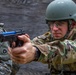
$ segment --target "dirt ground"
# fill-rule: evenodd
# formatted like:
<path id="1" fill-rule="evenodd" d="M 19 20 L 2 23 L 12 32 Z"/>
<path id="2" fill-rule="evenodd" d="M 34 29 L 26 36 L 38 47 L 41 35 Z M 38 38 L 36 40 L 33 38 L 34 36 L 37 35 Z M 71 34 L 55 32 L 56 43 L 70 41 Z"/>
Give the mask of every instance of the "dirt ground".
<path id="1" fill-rule="evenodd" d="M 18 72 L 17 75 L 49 75 L 49 71 L 47 65 L 43 64 L 39 62 L 33 62 L 25 65 L 21 65 L 21 67 Z"/>

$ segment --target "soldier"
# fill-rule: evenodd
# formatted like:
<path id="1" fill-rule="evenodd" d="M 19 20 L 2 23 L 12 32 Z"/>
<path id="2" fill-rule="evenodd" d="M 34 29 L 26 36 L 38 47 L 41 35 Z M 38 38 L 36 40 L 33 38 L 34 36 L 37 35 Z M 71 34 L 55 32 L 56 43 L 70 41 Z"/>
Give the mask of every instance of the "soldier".
<path id="1" fill-rule="evenodd" d="M 0 42 L 0 75 L 16 75 L 17 72 L 19 68 L 19 67 L 18 63 L 16 67 L 16 64 L 11 61 L 13 60 L 11 60 L 7 50 L 8 50 L 8 46 L 9 46 L 8 42 Z M 5 32 L 6 30 L 4 28 L 4 23 L 0 23 L 0 32 Z M 14 67 L 14 65 L 15 65 L 15 66 Z"/>
<path id="2" fill-rule="evenodd" d="M 47 23 L 49 27 L 49 31 L 44 34 L 37 37 L 32 40 L 30 40 L 29 35 L 26 34 L 21 36 L 18 36 L 18 38 L 24 42 L 23 46 L 20 47 L 11 48 L 7 48 L 9 49 L 9 53 L 11 57 L 12 60 L 17 63 L 21 63 L 23 64 L 28 63 L 32 61 L 37 61 L 45 63 L 48 63 L 50 69 L 51 75 L 55 74 L 58 75 L 75 75 L 76 73 L 76 4 L 71 0 L 55 0 L 51 2 L 48 6 L 46 10 L 46 23 Z M 16 45 L 14 44 L 13 44 L 13 47 Z"/>
<path id="3" fill-rule="evenodd" d="M 0 75 L 10 75 L 11 74 L 11 70 L 12 62 L 10 59 L 9 54 L 8 56 L 7 49 L 8 49 L 7 46 L 8 48 L 8 43 L 6 42 L 0 42 Z M 5 32 L 5 29 L 3 28 L 4 24 L 5 23 L 0 23 L 0 32 Z"/>

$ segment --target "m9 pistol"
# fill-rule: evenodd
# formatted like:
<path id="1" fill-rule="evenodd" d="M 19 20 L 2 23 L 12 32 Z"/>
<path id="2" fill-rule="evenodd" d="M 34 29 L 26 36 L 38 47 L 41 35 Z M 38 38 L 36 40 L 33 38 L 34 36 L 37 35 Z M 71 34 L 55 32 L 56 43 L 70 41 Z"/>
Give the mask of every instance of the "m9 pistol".
<path id="1" fill-rule="evenodd" d="M 16 46 L 14 47 L 21 46 L 23 45 L 23 41 L 22 41 L 18 39 L 18 35 L 22 35 L 26 33 L 22 30 L 18 30 L 16 31 L 12 31 L 0 32 L 0 42 L 6 42 L 7 41 L 10 45 L 10 47 L 12 47 L 12 43 L 15 42 L 16 44 Z"/>

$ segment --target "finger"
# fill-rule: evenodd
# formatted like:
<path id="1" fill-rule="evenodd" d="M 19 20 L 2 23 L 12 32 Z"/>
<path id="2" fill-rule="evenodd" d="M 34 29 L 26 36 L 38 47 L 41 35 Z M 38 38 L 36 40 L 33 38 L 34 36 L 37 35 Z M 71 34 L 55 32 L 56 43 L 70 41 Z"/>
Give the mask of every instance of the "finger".
<path id="1" fill-rule="evenodd" d="M 14 42 L 12 42 L 12 47 L 13 49 L 16 45 L 16 43 Z"/>
<path id="2" fill-rule="evenodd" d="M 16 56 L 20 56 L 19 55 L 27 52 L 26 48 L 22 47 L 18 47 L 11 49 L 11 51 L 12 55 Z"/>
<path id="3" fill-rule="evenodd" d="M 11 60 L 17 63 L 23 64 L 26 63 L 26 60 L 19 57 L 10 56 L 12 57 Z"/>
<path id="4" fill-rule="evenodd" d="M 27 34 L 24 35 L 27 36 L 29 38 L 31 37 Z"/>
<path id="5" fill-rule="evenodd" d="M 13 48 L 8 47 L 8 54 L 11 54 L 11 49 Z"/>
<path id="6" fill-rule="evenodd" d="M 16 56 L 18 57 L 12 55 L 12 53 L 8 52 L 10 56 L 10 59 L 13 61 L 17 61 L 15 60 L 20 61 L 20 57 Z"/>
<path id="7" fill-rule="evenodd" d="M 21 60 L 10 59 L 12 60 L 12 61 L 18 64 L 26 64 L 26 62 Z"/>
<path id="8" fill-rule="evenodd" d="M 28 42 L 30 42 L 30 40 L 26 34 L 24 35 L 19 36 L 17 37 L 25 43 Z"/>

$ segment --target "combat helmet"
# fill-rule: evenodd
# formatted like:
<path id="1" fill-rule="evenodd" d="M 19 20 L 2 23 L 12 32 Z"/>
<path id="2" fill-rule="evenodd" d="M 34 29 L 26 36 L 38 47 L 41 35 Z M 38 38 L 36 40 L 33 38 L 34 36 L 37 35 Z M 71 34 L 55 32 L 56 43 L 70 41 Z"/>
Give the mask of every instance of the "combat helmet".
<path id="1" fill-rule="evenodd" d="M 50 21 L 65 20 L 67 20 L 68 24 L 68 30 L 66 34 L 62 39 L 68 38 L 67 37 L 68 35 L 72 29 L 72 26 L 70 26 L 74 24 L 72 24 L 72 20 L 76 21 L 76 6 L 75 2 L 74 2 L 71 0 L 54 0 L 47 6 L 46 13 L 46 23 L 48 23 Z M 53 33 L 52 36 L 53 38 Z M 48 25 L 49 27 L 49 24 Z"/>
<path id="2" fill-rule="evenodd" d="M 46 22 L 51 21 L 57 20 L 61 20 L 72 19 L 76 21 L 76 4 L 71 0 L 56 0 L 52 1 L 47 7 L 46 12 Z"/>

